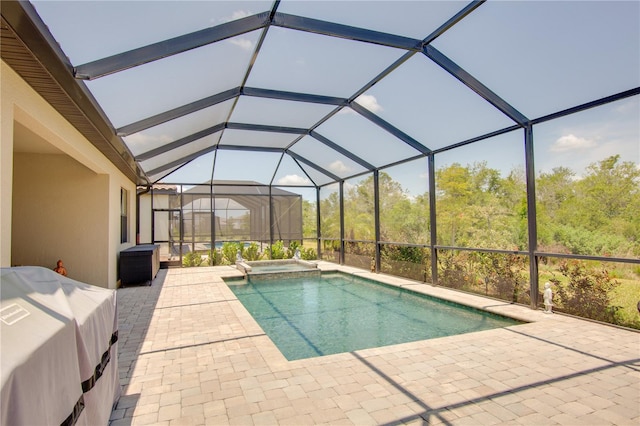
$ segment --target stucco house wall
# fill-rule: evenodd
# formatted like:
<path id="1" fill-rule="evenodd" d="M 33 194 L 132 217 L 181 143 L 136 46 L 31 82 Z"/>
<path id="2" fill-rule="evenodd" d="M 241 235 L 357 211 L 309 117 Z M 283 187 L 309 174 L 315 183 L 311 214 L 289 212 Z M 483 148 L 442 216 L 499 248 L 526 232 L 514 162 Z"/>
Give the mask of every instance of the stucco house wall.
<path id="1" fill-rule="evenodd" d="M 35 265 L 53 268 L 58 258 L 64 259 L 70 278 L 102 287 L 116 288 L 118 281 L 118 253 L 135 244 L 136 185 L 121 172 L 92 144 L 39 95 L 2 60 L 0 71 L 0 145 L 0 228 L 1 232 L 0 251 L 0 263 L 3 267 L 18 265 Z M 126 189 L 128 197 L 128 241 L 121 244 L 120 223 L 121 189 Z"/>

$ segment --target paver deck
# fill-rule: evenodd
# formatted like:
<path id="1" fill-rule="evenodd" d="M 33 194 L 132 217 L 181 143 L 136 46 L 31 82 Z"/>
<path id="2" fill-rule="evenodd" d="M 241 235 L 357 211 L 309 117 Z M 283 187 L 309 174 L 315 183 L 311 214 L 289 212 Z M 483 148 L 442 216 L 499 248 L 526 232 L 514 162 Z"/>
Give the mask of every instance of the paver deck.
<path id="1" fill-rule="evenodd" d="M 636 425 L 640 424 L 640 333 L 556 314 L 550 315 L 520 306 L 374 273 L 376 278 L 422 292 L 530 321 L 525 324 L 499 329 L 295 361 L 287 361 L 222 280 L 240 274 L 234 266 L 161 270 L 151 286 L 118 289 L 119 329 L 119 368 L 123 394 L 111 415 L 111 425 L 253 425 L 332 425 L 417 424 L 486 425 L 494 424 L 533 425 Z M 367 276 L 371 273 L 320 261 L 320 268 L 338 269 Z"/>

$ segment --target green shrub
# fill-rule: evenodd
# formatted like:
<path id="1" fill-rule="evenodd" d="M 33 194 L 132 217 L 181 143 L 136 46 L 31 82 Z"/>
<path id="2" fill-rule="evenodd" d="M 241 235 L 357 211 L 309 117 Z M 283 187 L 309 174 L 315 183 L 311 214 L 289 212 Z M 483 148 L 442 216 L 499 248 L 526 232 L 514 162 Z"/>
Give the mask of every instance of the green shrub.
<path id="1" fill-rule="evenodd" d="M 476 282 L 481 281 L 484 285 L 483 293 L 504 300 L 516 303 L 529 303 L 530 300 L 528 292 L 528 259 L 524 256 L 501 253 L 473 252 L 468 256 L 474 263 L 473 269 L 477 275 Z"/>
<path id="2" fill-rule="evenodd" d="M 316 251 L 312 248 L 302 248 L 301 251 L 301 258 L 304 260 L 315 260 L 317 259 L 317 255 Z"/>
<path id="3" fill-rule="evenodd" d="M 212 266 L 222 265 L 223 263 L 223 255 L 220 250 L 214 249 L 213 249 L 208 252 L 208 256 L 206 260 L 207 264 L 207 265 Z"/>
<path id="4" fill-rule="evenodd" d="M 201 256 L 199 253 L 195 252 L 190 252 L 183 256 L 182 263 L 184 267 L 196 267 L 201 265 L 203 261 Z"/>
<path id="5" fill-rule="evenodd" d="M 454 251 L 446 250 L 438 252 L 437 260 L 438 268 L 438 283 L 447 287 L 458 289 L 466 289 L 470 286 L 472 278 L 467 269 L 467 255 L 463 253 L 457 255 Z"/>
<path id="6" fill-rule="evenodd" d="M 268 246 L 268 250 L 270 254 L 270 259 L 285 259 L 286 254 L 283 241 L 279 240 L 274 243 L 269 248 Z"/>
<path id="7" fill-rule="evenodd" d="M 225 259 L 228 264 L 235 264 L 238 250 L 240 250 L 240 252 L 243 256 L 244 244 L 236 242 L 224 242 L 221 250 Z"/>
<path id="8" fill-rule="evenodd" d="M 259 252 L 259 247 L 257 243 L 253 242 L 247 247 L 246 246 L 243 256 L 246 260 L 251 261 L 259 260 L 261 256 Z"/>
<path id="9" fill-rule="evenodd" d="M 556 284 L 556 292 L 559 304 L 558 310 L 579 316 L 616 324 L 619 316 L 620 306 L 612 306 L 610 298 L 611 291 L 621 284 L 612 278 L 605 268 L 589 270 L 579 261 L 564 261 L 559 268 L 560 273 L 569 279 L 567 284 L 561 285 L 559 279 L 553 277 L 550 281 Z"/>

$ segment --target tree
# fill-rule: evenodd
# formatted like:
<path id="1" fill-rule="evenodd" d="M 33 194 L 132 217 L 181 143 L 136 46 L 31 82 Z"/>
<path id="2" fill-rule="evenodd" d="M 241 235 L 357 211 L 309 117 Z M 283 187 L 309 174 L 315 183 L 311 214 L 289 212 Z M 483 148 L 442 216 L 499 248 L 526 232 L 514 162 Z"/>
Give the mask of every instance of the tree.
<path id="1" fill-rule="evenodd" d="M 619 162 L 620 155 L 613 155 L 597 163 L 593 163 L 586 168 L 588 173 L 583 180 L 577 181 L 577 188 L 580 194 L 584 211 L 588 213 L 588 225 L 592 229 L 611 226 L 612 221 L 628 212 L 627 208 L 639 195 L 640 171 L 633 162 Z"/>
<path id="2" fill-rule="evenodd" d="M 304 199 L 302 202 L 303 230 L 303 237 L 308 237 L 316 235 L 317 223 L 317 204 L 314 202 L 310 202 Z"/>
<path id="3" fill-rule="evenodd" d="M 340 237 L 340 207 L 339 192 L 332 192 L 329 196 L 321 200 L 320 206 L 321 220 L 321 224 L 320 235 L 324 238 L 334 238 L 336 239 Z"/>
<path id="4" fill-rule="evenodd" d="M 539 241 L 540 248 L 551 251 L 590 255 L 636 256 L 640 254 L 640 219 L 637 213 L 640 208 L 640 171 L 633 162 L 620 162 L 620 155 L 615 155 L 587 166 L 585 176 L 579 180 L 569 168 L 556 168 L 549 174 L 541 174 L 536 183 L 537 210 Z"/>
<path id="5" fill-rule="evenodd" d="M 445 245 L 475 247 L 512 249 L 526 245 L 526 192 L 523 178 L 515 170 L 506 178 L 502 178 L 499 171 L 488 167 L 485 161 L 462 167 L 458 162 L 436 171 L 437 195 L 438 243 Z"/>

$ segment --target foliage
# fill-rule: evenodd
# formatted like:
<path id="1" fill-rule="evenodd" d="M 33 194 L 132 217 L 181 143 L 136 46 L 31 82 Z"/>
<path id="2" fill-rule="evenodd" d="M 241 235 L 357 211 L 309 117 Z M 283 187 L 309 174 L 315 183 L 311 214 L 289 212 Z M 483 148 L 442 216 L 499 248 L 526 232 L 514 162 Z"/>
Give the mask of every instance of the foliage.
<path id="1" fill-rule="evenodd" d="M 321 200 L 320 205 L 321 228 L 319 234 L 324 238 L 332 238 L 336 239 L 340 237 L 340 201 L 338 192 L 331 192 L 328 196 Z"/>
<path id="2" fill-rule="evenodd" d="M 576 261 L 564 261 L 559 268 L 559 272 L 568 279 L 568 283 L 560 285 L 560 280 L 552 277 L 551 281 L 557 286 L 555 291 L 559 304 L 558 309 L 571 314 L 602 321 L 616 323 L 620 307 L 611 305 L 610 297 L 611 291 L 621 284 L 616 280 L 612 279 L 606 269 L 596 270 L 588 270 L 582 262 Z"/>
<path id="3" fill-rule="evenodd" d="M 315 260 L 317 259 L 317 255 L 316 251 L 312 248 L 304 248 L 304 246 L 301 250 L 301 258 L 304 260 Z"/>
<path id="4" fill-rule="evenodd" d="M 478 276 L 475 281 L 479 284 L 484 285 L 484 294 L 490 295 L 495 297 L 515 303 L 527 303 L 530 301 L 528 292 L 529 282 L 527 270 L 528 268 L 528 257 L 510 254 L 479 252 L 472 252 L 469 257 L 477 263 Z"/>
<path id="5" fill-rule="evenodd" d="M 303 222 L 303 237 L 311 237 L 315 238 L 316 234 L 317 226 L 317 203 L 303 200 L 302 208 Z"/>
<path id="6" fill-rule="evenodd" d="M 253 242 L 248 246 L 246 247 L 244 251 L 243 258 L 244 258 L 249 261 L 253 261 L 260 260 L 261 256 L 258 244 L 254 242 Z"/>
<path id="7" fill-rule="evenodd" d="M 383 244 L 381 251 L 381 271 L 386 272 L 416 280 L 427 281 L 431 281 L 430 266 L 430 256 L 429 249 L 422 247 L 387 244 Z"/>
<path id="8" fill-rule="evenodd" d="M 620 285 L 618 286 L 609 294 L 612 306 L 613 305 L 622 307 L 617 312 L 616 323 L 620 325 L 636 329 L 640 329 L 640 316 L 638 312 L 637 304 L 640 299 L 640 287 L 637 281 L 628 280 L 624 279 L 620 279 Z"/>
<path id="9" fill-rule="evenodd" d="M 551 173 L 541 173 L 536 181 L 538 236 L 538 249 L 544 251 L 599 256 L 640 257 L 640 171 L 633 162 L 621 162 L 618 154 L 587 166 L 585 175 L 579 178 L 567 167 L 554 168 Z M 524 169 L 515 169 L 505 176 L 495 169 L 488 167 L 486 161 L 465 165 L 456 163 L 436 170 L 437 245 L 514 250 L 526 250 L 528 246 L 527 201 Z M 430 239 L 429 192 L 416 197 L 409 197 L 405 190 L 386 173 L 381 172 L 378 179 L 380 199 L 380 240 L 416 244 L 428 244 Z M 344 210 L 345 214 L 345 239 L 350 240 L 375 241 L 374 226 L 373 175 L 353 185 L 345 186 Z M 320 201 L 321 221 L 321 237 L 326 238 L 340 238 L 340 201 L 338 192 L 333 192 Z"/>
<path id="10" fill-rule="evenodd" d="M 640 171 L 633 162 L 620 162 L 620 155 L 614 155 L 587 167 L 585 176 L 578 179 L 570 169 L 563 167 L 553 169 L 551 173 L 542 173 L 536 183 L 536 191 L 539 237 L 539 248 L 543 250 L 597 256 L 634 257 L 640 256 L 640 217 L 637 213 L 640 209 Z"/>
<path id="11" fill-rule="evenodd" d="M 444 251 L 439 251 L 437 259 L 438 269 L 438 282 L 448 287 L 456 289 L 469 289 L 471 282 L 471 277 L 468 273 L 465 260 L 469 257 L 467 252 L 463 252 L 458 255 L 452 250 L 446 250 Z"/>
<path id="12" fill-rule="evenodd" d="M 345 238 L 351 240 L 360 240 L 371 241 L 375 240 L 374 223 L 374 197 L 373 175 L 355 185 L 345 186 L 344 201 L 344 216 Z"/>
<path id="13" fill-rule="evenodd" d="M 184 267 L 196 267 L 201 265 L 203 261 L 202 257 L 201 256 L 198 252 L 190 252 L 186 254 L 185 254 L 182 259 L 182 263 Z"/>
<path id="14" fill-rule="evenodd" d="M 208 266 L 213 266 L 222 265 L 223 263 L 223 255 L 221 251 L 214 248 L 210 250 L 209 249 L 208 256 L 206 262 Z"/>
<path id="15" fill-rule="evenodd" d="M 357 242 L 350 241 L 345 243 L 345 263 L 352 266 L 365 269 L 369 269 L 371 266 L 371 261 L 375 255 L 375 246 L 373 243 Z"/>
<path id="16" fill-rule="evenodd" d="M 527 238 L 526 229 L 526 187 L 524 179 L 524 173 L 516 170 L 512 171 L 506 178 L 501 178 L 498 170 L 488 168 L 485 161 L 465 166 L 455 163 L 448 167 L 439 169 L 436 173 L 437 191 L 436 195 L 438 228 L 438 244 L 453 246 L 508 249 L 526 247 Z"/>
<path id="17" fill-rule="evenodd" d="M 225 264 L 235 264 L 238 251 L 239 250 L 244 259 L 244 244 L 240 242 L 225 242 L 222 246 L 221 250 L 225 259 Z"/>
<path id="18" fill-rule="evenodd" d="M 530 300 L 528 289 L 528 258 L 524 256 L 505 253 L 475 252 L 471 251 L 438 250 L 438 278 L 440 283 L 448 287 L 454 288 L 494 297 L 514 303 L 528 304 Z"/>
<path id="19" fill-rule="evenodd" d="M 277 259 L 285 259 L 286 257 L 286 252 L 284 246 L 284 244 L 282 240 L 281 240 L 274 242 L 271 246 L 267 247 L 267 252 L 270 253 L 270 259 L 274 260 Z"/>

